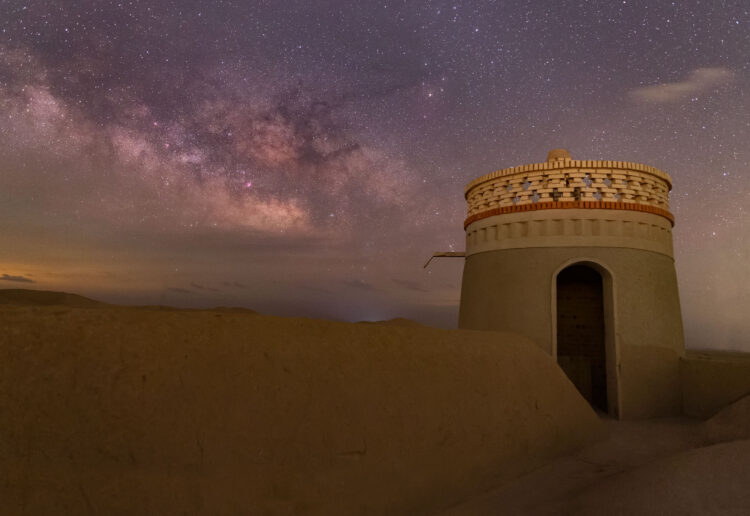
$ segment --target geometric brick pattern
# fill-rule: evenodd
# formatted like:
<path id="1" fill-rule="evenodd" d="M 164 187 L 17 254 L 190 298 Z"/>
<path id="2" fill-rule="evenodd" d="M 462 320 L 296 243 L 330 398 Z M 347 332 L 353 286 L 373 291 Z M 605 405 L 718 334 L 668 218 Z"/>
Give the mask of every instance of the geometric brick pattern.
<path id="1" fill-rule="evenodd" d="M 669 210 L 668 195 L 671 188 L 671 179 L 667 174 L 653 167 L 631 162 L 560 159 L 542 163 L 532 164 L 500 170 L 475 179 L 466 186 L 465 195 L 468 205 L 467 224 L 490 215 L 485 213 L 490 212 L 494 215 L 532 209 L 556 209 L 564 207 L 578 207 L 604 209 L 629 209 L 654 213 L 667 217 L 673 224 L 674 220 Z"/>

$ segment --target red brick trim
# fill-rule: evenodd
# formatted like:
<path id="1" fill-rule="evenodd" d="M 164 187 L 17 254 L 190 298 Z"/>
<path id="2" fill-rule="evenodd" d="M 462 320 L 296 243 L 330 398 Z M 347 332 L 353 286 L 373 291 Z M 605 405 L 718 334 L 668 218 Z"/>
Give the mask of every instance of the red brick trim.
<path id="1" fill-rule="evenodd" d="M 516 205 L 495 208 L 479 213 L 473 215 L 467 218 L 464 223 L 464 230 L 470 224 L 476 221 L 493 216 L 511 213 L 532 211 L 548 209 L 611 209 L 618 210 L 637 211 L 655 214 L 667 218 L 674 227 L 674 217 L 669 211 L 653 206 L 635 203 L 631 203 L 607 201 L 559 201 L 557 202 L 541 202 L 532 204 Z"/>

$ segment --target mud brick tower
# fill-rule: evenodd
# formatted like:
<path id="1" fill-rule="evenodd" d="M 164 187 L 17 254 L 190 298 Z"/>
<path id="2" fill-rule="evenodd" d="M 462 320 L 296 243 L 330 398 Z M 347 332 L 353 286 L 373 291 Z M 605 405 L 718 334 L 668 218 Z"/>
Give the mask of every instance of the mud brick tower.
<path id="1" fill-rule="evenodd" d="M 467 184 L 466 254 L 458 326 L 468 329 L 513 331 L 527 336 L 556 360 L 574 384 L 595 408 L 618 418 L 640 418 L 681 413 L 679 361 L 684 354 L 683 331 L 673 253 L 672 228 L 675 223 L 667 202 L 672 180 L 668 175 L 652 167 L 632 162 L 573 160 L 565 149 L 551 150 L 546 162 L 504 169 L 480 177 Z"/>

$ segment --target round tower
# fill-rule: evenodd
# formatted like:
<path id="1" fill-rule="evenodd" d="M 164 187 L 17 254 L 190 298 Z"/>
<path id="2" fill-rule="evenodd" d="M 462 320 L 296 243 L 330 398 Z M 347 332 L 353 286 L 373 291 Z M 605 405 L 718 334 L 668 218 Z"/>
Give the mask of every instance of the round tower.
<path id="1" fill-rule="evenodd" d="M 656 168 L 632 162 L 573 160 L 565 148 L 550 151 L 546 162 L 507 168 L 480 177 L 467 184 L 466 254 L 458 326 L 468 329 L 513 331 L 525 335 L 550 354 L 594 407 L 619 418 L 638 418 L 681 413 L 679 361 L 684 352 L 682 324 L 673 254 L 672 229 L 675 220 L 668 207 L 671 177 Z"/>

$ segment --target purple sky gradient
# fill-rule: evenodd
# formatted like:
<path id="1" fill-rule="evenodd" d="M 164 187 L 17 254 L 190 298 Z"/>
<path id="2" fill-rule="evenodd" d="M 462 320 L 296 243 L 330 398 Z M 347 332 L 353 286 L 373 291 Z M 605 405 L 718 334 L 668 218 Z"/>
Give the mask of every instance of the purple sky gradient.
<path id="1" fill-rule="evenodd" d="M 407 317 L 446 328 L 456 326 L 462 261 L 438 260 L 426 271 L 421 267 L 433 251 L 463 250 L 464 187 L 471 179 L 497 169 L 544 160 L 549 148 L 568 147 L 574 158 L 634 161 L 658 167 L 673 176 L 676 260 L 688 346 L 750 349 L 750 221 L 750 7 L 747 2 L 551 1 L 506 2 L 170 1 L 10 1 L 0 6 L 0 286 L 72 291 L 113 302 L 204 307 L 220 305 L 246 306 L 267 313 L 361 320 Z"/>

